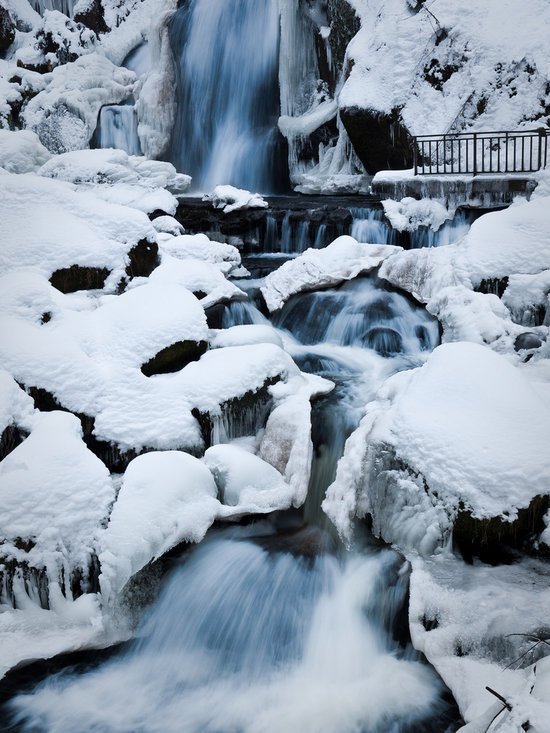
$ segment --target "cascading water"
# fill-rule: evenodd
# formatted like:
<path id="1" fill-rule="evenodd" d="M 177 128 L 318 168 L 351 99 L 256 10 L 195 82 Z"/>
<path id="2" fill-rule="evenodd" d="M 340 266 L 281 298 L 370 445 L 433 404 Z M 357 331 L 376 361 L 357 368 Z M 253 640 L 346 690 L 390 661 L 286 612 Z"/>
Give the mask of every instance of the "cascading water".
<path id="1" fill-rule="evenodd" d="M 177 114 L 171 141 L 170 158 L 179 170 L 191 174 L 198 189 L 209 190 L 218 184 L 230 184 L 267 193 L 286 186 L 280 162 L 284 157 L 279 149 L 277 122 L 280 110 L 278 81 L 280 24 L 278 3 L 271 0 L 227 0 L 213 3 L 209 0 L 190 0 L 176 12 L 170 26 L 171 45 L 178 62 Z"/>
<path id="2" fill-rule="evenodd" d="M 123 150 L 131 155 L 142 155 L 138 133 L 138 124 L 136 111 L 134 105 L 107 105 L 102 108 L 100 114 L 94 142 L 98 148 L 115 148 Z"/>
<path id="3" fill-rule="evenodd" d="M 255 529 L 228 530 L 204 542 L 185 563 L 174 570 L 155 606 L 141 624 L 136 641 L 117 658 L 84 675 L 68 673 L 50 679 L 31 694 L 15 698 L 10 707 L 14 714 L 14 723 L 23 731 L 58 733 L 286 733 L 410 733 L 418 730 L 442 733 L 450 721 L 441 696 L 441 686 L 431 669 L 416 659 L 410 646 L 398 646 L 391 632 L 392 622 L 403 603 L 406 585 L 399 573 L 399 557 L 391 551 L 349 556 L 343 562 L 325 551 L 311 557 L 311 549 L 319 550 L 325 543 L 319 533 L 306 532 L 287 538 L 296 551 L 281 551 L 263 526 Z M 380 601 L 380 587 L 386 590 L 386 604 Z"/>

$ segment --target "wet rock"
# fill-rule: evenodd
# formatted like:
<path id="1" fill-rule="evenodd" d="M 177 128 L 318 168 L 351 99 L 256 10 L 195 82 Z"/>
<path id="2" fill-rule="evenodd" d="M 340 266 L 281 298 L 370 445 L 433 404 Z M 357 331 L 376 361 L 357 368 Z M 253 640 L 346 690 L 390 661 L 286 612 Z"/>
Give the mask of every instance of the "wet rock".
<path id="1" fill-rule="evenodd" d="M 74 21 L 78 23 L 82 23 L 97 34 L 105 33 L 110 31 L 110 27 L 106 24 L 104 14 L 104 8 L 101 0 L 84 0 L 84 2 L 79 2 L 75 10 Z"/>
<path id="2" fill-rule="evenodd" d="M 272 378 L 266 380 L 260 389 L 256 391 L 250 390 L 243 395 L 222 403 L 218 414 L 213 415 L 208 412 L 201 412 L 196 408 L 192 410 L 192 414 L 199 423 L 205 450 L 212 446 L 214 433 L 218 431 L 225 434 L 227 440 L 255 434 L 266 425 L 273 403 L 273 399 L 269 391 L 269 387 L 278 382 L 280 378 Z"/>
<path id="3" fill-rule="evenodd" d="M 198 361 L 208 348 L 206 342 L 198 342 L 186 340 L 177 342 L 165 348 L 160 351 L 146 363 L 142 365 L 141 370 L 144 375 L 149 377 L 156 374 L 162 374 L 175 372 L 180 370 L 192 361 Z"/>
<path id="4" fill-rule="evenodd" d="M 8 10 L 0 4 L 0 53 L 6 51 L 13 42 L 15 38 L 15 32 L 16 28 Z"/>
<path id="5" fill-rule="evenodd" d="M 331 32 L 329 37 L 329 41 L 332 53 L 333 62 L 339 75 L 343 68 L 346 50 L 349 43 L 360 29 L 360 22 L 355 10 L 347 0 L 328 0 L 328 13 L 331 26 Z"/>
<path id="6" fill-rule="evenodd" d="M 108 276 L 110 271 L 106 268 L 90 267 L 83 267 L 78 265 L 74 265 L 68 268 L 63 268 L 55 271 L 50 278 L 50 283 L 58 290 L 64 293 L 71 293 L 81 290 L 102 289 Z"/>
<path id="7" fill-rule="evenodd" d="M 144 239 L 138 242 L 128 253 L 129 261 L 126 272 L 129 277 L 148 277 L 160 262 L 158 254 L 158 244 Z"/>
<path id="8" fill-rule="evenodd" d="M 514 344 L 514 348 L 517 353 L 522 350 L 531 349 L 535 349 L 539 348 L 542 344 L 542 340 L 536 333 L 530 332 L 524 332 L 526 333 L 519 334 L 515 340 Z"/>
<path id="9" fill-rule="evenodd" d="M 403 352 L 403 346 L 402 339 L 399 333 L 392 329 L 384 327 L 378 327 L 369 330 L 365 335 L 365 342 L 368 347 L 373 349 L 382 356 L 389 356 Z"/>
<path id="10" fill-rule="evenodd" d="M 500 517 L 482 519 L 474 518 L 465 508 L 458 512 L 453 529 L 453 543 L 465 560 L 471 562 L 475 556 L 489 564 L 500 564 L 514 559 L 514 551 L 536 551 L 537 538 L 546 527 L 544 518 L 550 506 L 550 495 L 534 497 L 528 507 L 517 510 L 517 518 L 512 522 Z"/>
<path id="11" fill-rule="evenodd" d="M 355 150 L 368 173 L 372 175 L 381 170 L 411 168 L 413 164 L 412 138 L 400 122 L 399 111 L 396 107 L 389 116 L 357 107 L 340 109 L 340 116 Z"/>

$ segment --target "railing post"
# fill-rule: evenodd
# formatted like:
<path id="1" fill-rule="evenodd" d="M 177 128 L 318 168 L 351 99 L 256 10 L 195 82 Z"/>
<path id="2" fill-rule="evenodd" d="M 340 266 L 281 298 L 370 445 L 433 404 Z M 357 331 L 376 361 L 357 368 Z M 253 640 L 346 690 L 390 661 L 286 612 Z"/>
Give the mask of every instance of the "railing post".
<path id="1" fill-rule="evenodd" d="M 414 176 L 418 175 L 418 156 L 417 137 L 413 137 L 413 149 L 414 171 Z"/>
<path id="2" fill-rule="evenodd" d="M 539 132 L 538 158 L 538 166 L 537 170 L 541 170 L 542 166 L 542 152 L 543 140 L 546 136 L 546 131 L 542 128 L 540 128 L 538 132 Z"/>
<path id="3" fill-rule="evenodd" d="M 473 132 L 473 176 L 477 175 L 477 133 Z"/>

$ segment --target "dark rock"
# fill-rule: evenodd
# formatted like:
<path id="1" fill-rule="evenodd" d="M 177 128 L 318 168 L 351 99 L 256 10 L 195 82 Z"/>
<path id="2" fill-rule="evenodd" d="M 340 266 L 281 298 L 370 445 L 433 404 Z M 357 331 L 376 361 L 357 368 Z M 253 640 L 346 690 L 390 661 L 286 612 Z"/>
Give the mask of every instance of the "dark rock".
<path id="1" fill-rule="evenodd" d="M 535 496 L 529 506 L 518 510 L 516 519 L 510 522 L 500 517 L 481 519 L 474 518 L 464 507 L 458 512 L 453 529 L 453 543 L 465 560 L 471 562 L 475 556 L 489 564 L 499 564 L 509 562 L 515 558 L 515 550 L 536 552 L 538 537 L 545 528 L 544 518 L 550 506 L 550 496 Z"/>
<path id="2" fill-rule="evenodd" d="M 126 274 L 130 277 L 148 277 L 151 273 L 158 265 L 160 261 L 158 255 L 158 244 L 144 239 L 138 242 L 128 253 L 129 263 L 126 269 Z"/>
<path id="3" fill-rule="evenodd" d="M 386 115 L 370 110 L 353 107 L 340 109 L 340 116 L 355 150 L 368 173 L 372 175 L 381 170 L 411 168 L 413 164 L 412 138 L 400 121 L 398 109 L 394 109 L 391 114 Z"/>
<path id="4" fill-rule="evenodd" d="M 536 334 L 532 332 L 526 332 L 518 335 L 514 343 L 514 349 L 518 352 L 522 350 L 531 349 L 536 349 L 540 347 L 543 342 L 541 338 Z"/>
<path id="5" fill-rule="evenodd" d="M 204 443 L 204 450 L 212 446 L 212 437 L 217 421 L 221 421 L 224 430 L 229 440 L 239 437 L 255 434 L 266 425 L 273 403 L 273 399 L 269 391 L 269 387 L 278 382 L 279 377 L 267 379 L 260 389 L 256 391 L 250 390 L 243 395 L 227 401 L 220 406 L 221 417 L 214 416 L 207 412 L 202 412 L 195 408 L 191 412 L 199 424 Z"/>
<path id="6" fill-rule="evenodd" d="M 13 42 L 15 38 L 15 34 L 16 26 L 12 19 L 8 10 L 4 6 L 0 5 L 0 53 L 6 51 Z"/>
<path id="7" fill-rule="evenodd" d="M 0 461 L 4 459 L 10 453 L 19 445 L 23 442 L 27 434 L 15 425 L 8 425 L 1 434 L 0 439 Z"/>
<path id="8" fill-rule="evenodd" d="M 50 278 L 50 282 L 55 288 L 64 293 L 71 293 L 81 290 L 102 289 L 110 272 L 107 268 L 91 267 L 83 267 L 78 265 L 74 265 L 68 268 L 63 268 L 55 271 Z"/>
<path id="9" fill-rule="evenodd" d="M 101 0 L 91 0 L 86 8 L 76 12 L 74 16 L 74 21 L 78 23 L 82 23 L 97 34 L 105 33 L 111 30 L 105 22 L 104 12 L 104 8 Z"/>
<path id="10" fill-rule="evenodd" d="M 402 339 L 399 333 L 390 328 L 384 327 L 377 327 L 369 330 L 365 335 L 364 339 L 367 346 L 373 349 L 383 356 L 389 356 L 403 352 L 403 346 Z"/>
<path id="11" fill-rule="evenodd" d="M 346 51 L 350 41 L 360 29 L 360 22 L 355 10 L 347 0 L 328 0 L 328 11 L 331 27 L 331 32 L 329 38 L 333 61 L 337 72 L 337 78 L 343 69 Z"/>
<path id="12" fill-rule="evenodd" d="M 475 289 L 476 292 L 480 292 L 486 294 L 492 294 L 496 295 L 500 298 L 502 297 L 505 291 L 508 286 L 509 278 L 506 275 L 502 278 L 491 278 L 482 280 Z"/>
<path id="13" fill-rule="evenodd" d="M 48 311 L 49 312 L 44 312 L 41 317 L 41 324 L 45 324 L 51 321 L 52 315 L 52 313 Z"/>
<path id="14" fill-rule="evenodd" d="M 142 365 L 141 370 L 144 375 L 149 377 L 156 374 L 162 374 L 175 372 L 180 370 L 192 361 L 198 361 L 202 355 L 206 352 L 207 346 L 206 342 L 198 342 L 186 340 L 177 342 L 165 348 L 160 351 L 146 363 Z"/>

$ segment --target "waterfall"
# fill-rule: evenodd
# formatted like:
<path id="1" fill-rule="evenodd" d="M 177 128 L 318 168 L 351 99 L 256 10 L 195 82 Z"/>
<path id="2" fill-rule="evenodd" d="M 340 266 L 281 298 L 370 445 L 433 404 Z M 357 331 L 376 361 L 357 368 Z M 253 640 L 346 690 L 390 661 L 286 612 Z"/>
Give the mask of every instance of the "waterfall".
<path id="1" fill-rule="evenodd" d="M 367 207 L 350 208 L 352 216 L 352 221 L 351 236 L 355 238 L 358 242 L 377 244 L 397 244 L 397 233 L 385 218 L 384 212 L 381 208 Z"/>
<path id="2" fill-rule="evenodd" d="M 171 141 L 169 156 L 178 169 L 192 175 L 197 189 L 210 190 L 217 184 L 227 184 L 268 193 L 282 187 L 283 176 L 280 170 L 281 155 L 277 125 L 279 113 L 278 69 L 279 63 L 280 20 L 278 3 L 271 0 L 227 0 L 213 3 L 209 0 L 190 0 L 177 11 L 170 24 L 171 45 L 178 64 L 177 113 Z"/>
<path id="3" fill-rule="evenodd" d="M 102 108 L 100 114 L 94 141 L 99 148 L 115 148 L 123 150 L 132 155 L 142 155 L 138 133 L 138 126 L 136 110 L 134 105 L 107 105 Z"/>
<path id="4" fill-rule="evenodd" d="M 185 563 L 176 567 L 153 608 L 141 624 L 137 639 L 123 654 L 84 675 L 69 673 L 52 678 L 32 693 L 17 697 L 10 706 L 22 731 L 57 733 L 200 733 L 411 733 L 417 730 L 441 733 L 450 721 L 441 696 L 441 685 L 429 667 L 416 659 L 410 645 L 401 646 L 393 639 L 392 626 L 407 594 L 398 554 L 391 551 L 348 557 L 342 562 L 322 548 L 328 544 L 321 534 L 312 530 L 277 538 L 265 526 L 254 531 L 244 528 L 226 531 L 202 543 Z"/>
<path id="5" fill-rule="evenodd" d="M 74 7 L 76 4 L 76 0 L 30 0 L 31 7 L 43 17 L 45 10 L 56 10 L 72 18 Z"/>

